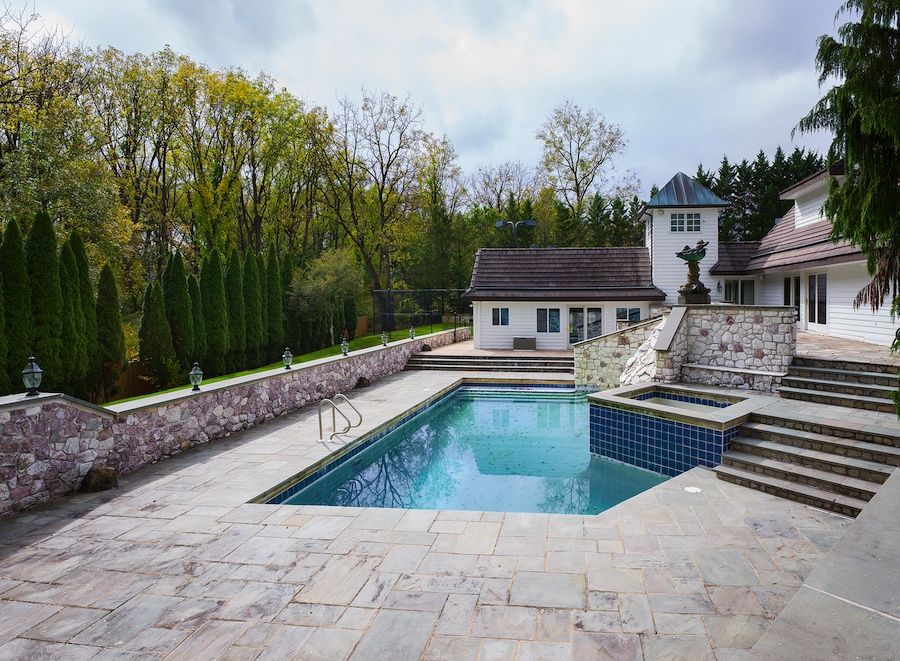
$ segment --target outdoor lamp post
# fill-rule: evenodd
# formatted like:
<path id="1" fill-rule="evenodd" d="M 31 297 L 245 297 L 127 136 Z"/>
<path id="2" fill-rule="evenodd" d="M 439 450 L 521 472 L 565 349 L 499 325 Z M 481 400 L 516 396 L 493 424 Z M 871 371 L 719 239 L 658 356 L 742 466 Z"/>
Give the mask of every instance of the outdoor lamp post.
<path id="1" fill-rule="evenodd" d="M 293 358 L 293 356 L 288 347 L 286 347 L 282 356 L 283 363 L 286 370 L 290 370 Z"/>
<path id="2" fill-rule="evenodd" d="M 22 377 L 24 385 L 28 390 L 25 396 L 36 396 L 39 394 L 38 389 L 42 380 L 43 372 L 36 362 L 35 358 L 32 354 L 28 359 L 28 365 L 22 371 Z"/>
<path id="3" fill-rule="evenodd" d="M 388 340 L 388 335 L 386 330 L 383 330 L 381 337 L 382 344 L 383 346 L 387 346 Z"/>
<path id="4" fill-rule="evenodd" d="M 192 369 L 189 373 L 189 380 L 193 387 L 192 392 L 200 391 L 199 385 L 201 384 L 203 377 L 203 373 L 200 367 L 198 362 L 195 362 Z"/>
<path id="5" fill-rule="evenodd" d="M 345 336 L 342 340 L 341 344 L 341 348 L 343 356 L 347 356 L 348 354 L 349 347 L 349 343 L 346 337 Z"/>
<path id="6" fill-rule="evenodd" d="M 415 328 L 412 326 L 411 326 L 409 331 L 409 335 L 410 339 L 415 339 Z"/>
<path id="7" fill-rule="evenodd" d="M 519 225 L 523 225 L 527 227 L 532 227 L 536 226 L 536 221 L 529 219 L 514 222 L 509 220 L 500 220 L 495 223 L 495 227 L 500 228 L 507 226 L 512 227 L 513 233 L 513 247 L 517 248 L 517 229 Z"/>

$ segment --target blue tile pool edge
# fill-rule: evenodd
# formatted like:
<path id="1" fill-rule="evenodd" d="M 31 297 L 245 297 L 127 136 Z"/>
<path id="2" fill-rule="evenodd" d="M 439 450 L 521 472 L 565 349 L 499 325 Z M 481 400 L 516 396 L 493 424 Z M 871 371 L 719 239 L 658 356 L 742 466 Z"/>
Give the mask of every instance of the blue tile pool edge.
<path id="1" fill-rule="evenodd" d="M 572 384 L 562 384 L 555 382 L 491 381 L 462 379 L 435 394 L 412 408 L 379 426 L 347 445 L 328 455 L 304 470 L 287 479 L 250 501 L 250 503 L 280 505 L 314 482 L 320 479 L 374 444 L 419 414 L 433 408 L 450 402 L 450 397 L 458 391 L 465 388 L 476 388 L 552 392 L 566 392 L 576 394 L 576 390 Z"/>

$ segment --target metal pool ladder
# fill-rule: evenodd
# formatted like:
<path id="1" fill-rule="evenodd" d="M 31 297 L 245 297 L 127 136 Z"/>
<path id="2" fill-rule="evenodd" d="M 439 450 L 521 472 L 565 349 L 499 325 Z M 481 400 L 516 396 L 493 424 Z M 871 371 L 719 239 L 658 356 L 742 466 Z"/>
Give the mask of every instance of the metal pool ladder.
<path id="1" fill-rule="evenodd" d="M 330 405 L 332 412 L 332 432 L 327 440 L 331 440 L 336 436 L 342 435 L 355 427 L 359 427 L 363 421 L 362 415 L 344 394 L 339 393 L 332 399 L 325 398 L 318 403 L 319 437 L 319 442 L 325 442 L 323 427 L 323 419 L 322 410 L 324 405 Z M 352 423 L 347 416 L 337 405 L 342 402 L 345 403 L 351 408 L 358 418 L 357 423 Z M 342 417 L 346 426 L 338 432 L 336 422 L 337 414 Z"/>

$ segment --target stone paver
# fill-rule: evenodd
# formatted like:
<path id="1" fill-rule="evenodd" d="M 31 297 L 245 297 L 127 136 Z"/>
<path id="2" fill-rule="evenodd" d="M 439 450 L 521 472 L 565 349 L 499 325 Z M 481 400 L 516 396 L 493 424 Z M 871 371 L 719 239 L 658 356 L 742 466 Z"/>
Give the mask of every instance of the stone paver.
<path id="1" fill-rule="evenodd" d="M 755 644 L 850 524 L 848 519 L 717 480 L 712 472 L 698 468 L 597 516 L 273 506 L 246 502 L 315 462 L 344 441 L 320 444 L 315 411 L 303 410 L 121 477 L 117 491 L 74 495 L 0 522 L 0 658 L 202 658 L 405 659 L 545 659 L 740 658 Z M 459 377 L 486 378 L 477 374 L 410 372 L 393 376 L 349 394 L 366 419 L 361 434 L 452 385 Z"/>

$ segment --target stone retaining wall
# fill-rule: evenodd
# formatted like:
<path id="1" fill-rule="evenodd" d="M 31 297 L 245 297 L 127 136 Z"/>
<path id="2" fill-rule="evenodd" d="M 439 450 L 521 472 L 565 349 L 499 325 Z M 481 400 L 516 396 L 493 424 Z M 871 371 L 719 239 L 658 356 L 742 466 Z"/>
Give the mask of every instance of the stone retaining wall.
<path id="1" fill-rule="evenodd" d="M 666 316 L 663 324 L 653 323 L 643 326 L 644 342 L 633 342 L 623 349 L 631 351 L 631 355 L 618 355 L 609 344 L 600 344 L 589 353 L 575 350 L 576 383 L 603 383 L 610 387 L 652 380 L 671 383 L 682 382 L 773 391 L 793 359 L 796 346 L 796 310 L 790 307 L 704 305 L 687 307 L 684 317 L 677 329 L 664 328 L 673 334 L 666 350 L 655 350 L 654 343 L 671 316 Z M 604 336 L 592 342 L 614 337 Z"/>
<path id="2" fill-rule="evenodd" d="M 427 344 L 434 347 L 471 339 L 470 328 L 460 328 L 380 347 L 363 350 L 346 357 L 338 357 L 296 366 L 291 370 L 275 370 L 203 386 L 201 393 L 191 393 L 189 389 L 123 404 L 111 404 L 109 408 L 98 407 L 64 395 L 43 394 L 33 399 L 18 395 L 0 398 L 0 517 L 48 501 L 77 488 L 84 475 L 93 466 L 109 467 L 123 474 L 211 440 L 221 438 L 353 388 L 361 376 L 372 382 L 403 369 L 409 357 Z"/>
<path id="3" fill-rule="evenodd" d="M 654 319 L 646 322 L 576 344 L 574 348 L 575 362 L 575 384 L 579 389 L 602 390 L 619 386 L 622 373 L 626 363 L 659 325 L 659 319 Z"/>

